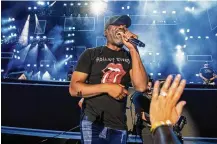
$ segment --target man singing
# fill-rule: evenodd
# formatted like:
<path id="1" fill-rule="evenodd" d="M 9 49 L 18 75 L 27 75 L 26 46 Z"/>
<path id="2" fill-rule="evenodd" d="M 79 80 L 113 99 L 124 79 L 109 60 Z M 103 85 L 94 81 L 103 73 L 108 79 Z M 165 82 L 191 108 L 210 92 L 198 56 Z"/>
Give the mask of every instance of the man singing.
<path id="1" fill-rule="evenodd" d="M 146 90 L 148 78 L 140 57 L 137 51 L 136 46 L 130 43 L 128 39 L 132 38 L 136 39 L 138 37 L 127 29 L 131 24 L 131 19 L 126 14 L 121 16 L 113 16 L 106 22 L 105 27 L 104 34 L 107 40 L 107 44 L 104 46 L 88 49 L 80 56 L 74 72 L 73 72 L 69 89 L 71 96 L 75 96 L 85 98 L 82 106 L 81 127 L 82 143 L 87 144 L 125 144 L 127 140 L 127 134 L 126 117 L 125 113 L 126 109 L 126 97 L 128 94 L 129 83 L 131 82 L 136 90 L 142 92 Z M 130 52 L 126 51 L 123 47 L 124 45 Z"/>

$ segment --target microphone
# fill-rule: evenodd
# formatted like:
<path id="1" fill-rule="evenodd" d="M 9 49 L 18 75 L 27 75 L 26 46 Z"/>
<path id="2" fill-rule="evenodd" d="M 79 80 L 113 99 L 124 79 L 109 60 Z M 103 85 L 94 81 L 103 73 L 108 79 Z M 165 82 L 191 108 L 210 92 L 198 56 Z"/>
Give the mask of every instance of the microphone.
<path id="1" fill-rule="evenodd" d="M 143 42 L 139 40 L 134 38 L 130 38 L 129 41 L 130 43 L 140 47 L 145 47 L 145 43 L 143 43 Z"/>

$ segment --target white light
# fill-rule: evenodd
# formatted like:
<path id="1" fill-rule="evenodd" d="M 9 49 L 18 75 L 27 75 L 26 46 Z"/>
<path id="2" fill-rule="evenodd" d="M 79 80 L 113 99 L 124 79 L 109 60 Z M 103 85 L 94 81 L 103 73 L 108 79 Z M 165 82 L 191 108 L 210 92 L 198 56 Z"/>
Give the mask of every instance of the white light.
<path id="1" fill-rule="evenodd" d="M 91 10 L 94 14 L 99 15 L 103 13 L 103 11 L 104 13 L 107 8 L 107 2 L 103 1 L 105 2 L 101 1 L 96 1 L 92 3 L 91 6 Z"/>
<path id="2" fill-rule="evenodd" d="M 151 76 L 153 76 L 153 73 L 150 73 Z"/>
<path id="3" fill-rule="evenodd" d="M 214 35 L 217 36 L 217 33 Z"/>
<path id="4" fill-rule="evenodd" d="M 16 52 L 15 48 L 13 51 Z"/>
<path id="5" fill-rule="evenodd" d="M 68 58 L 68 55 L 66 55 L 66 58 Z"/>
<path id="6" fill-rule="evenodd" d="M 74 32 L 73 34 L 72 32 L 72 36 L 75 36 Z"/>
<path id="7" fill-rule="evenodd" d="M 30 36 L 30 40 L 34 39 L 33 38 L 33 36 Z"/>
<path id="8" fill-rule="evenodd" d="M 27 67 L 30 67 L 30 64 L 27 64 Z"/>
<path id="9" fill-rule="evenodd" d="M 190 11 L 190 8 L 189 7 L 185 7 L 185 11 Z"/>
<path id="10" fill-rule="evenodd" d="M 172 14 L 176 14 L 176 11 L 172 11 Z"/>
<path id="11" fill-rule="evenodd" d="M 15 29 L 16 29 L 16 26 L 11 27 Z"/>
<path id="12" fill-rule="evenodd" d="M 181 50 L 182 46 L 181 45 L 177 45 L 176 48 L 177 50 Z"/>
<path id="13" fill-rule="evenodd" d="M 156 53 L 156 55 L 159 55 L 159 53 Z"/>
<path id="14" fill-rule="evenodd" d="M 64 6 L 67 6 L 66 2 L 65 4 L 64 2 Z"/>
<path id="15" fill-rule="evenodd" d="M 34 68 L 35 67 L 38 65 L 34 64 Z"/>
<path id="16" fill-rule="evenodd" d="M 1 72 L 4 72 L 4 69 L 1 69 Z"/>
<path id="17" fill-rule="evenodd" d="M 67 62 L 65 62 L 65 65 L 67 65 Z"/>
<path id="18" fill-rule="evenodd" d="M 12 21 L 15 21 L 15 18 L 12 18 Z"/>
<path id="19" fill-rule="evenodd" d="M 198 77 L 199 77 L 199 74 L 194 74 Z"/>
<path id="20" fill-rule="evenodd" d="M 17 58 L 16 54 L 15 56 L 14 54 L 14 58 Z"/>
<path id="21" fill-rule="evenodd" d="M 66 48 L 66 51 L 69 51 L 69 48 Z"/>
<path id="22" fill-rule="evenodd" d="M 201 36 L 198 36 L 198 39 L 201 39 Z"/>
<path id="23" fill-rule="evenodd" d="M 18 56 L 17 59 L 20 59 L 20 56 Z"/>
<path id="24" fill-rule="evenodd" d="M 190 29 L 187 29 L 187 32 L 190 32 Z"/>
<path id="25" fill-rule="evenodd" d="M 209 36 L 204 37 L 207 39 L 209 39 Z"/>
<path id="26" fill-rule="evenodd" d="M 59 79 L 59 81 L 62 81 L 62 79 Z"/>
<path id="27" fill-rule="evenodd" d="M 37 8 L 38 7 L 34 7 L 35 11 Z"/>
<path id="28" fill-rule="evenodd" d="M 125 7 L 122 7 L 122 11 L 124 8 Z"/>
<path id="29" fill-rule="evenodd" d="M 38 1 L 37 4 L 40 5 L 44 5 L 46 4 L 42 1 Z"/>
<path id="30" fill-rule="evenodd" d="M 70 55 L 70 59 L 71 58 L 74 56 Z"/>
<path id="31" fill-rule="evenodd" d="M 4 38 L 5 38 L 4 34 L 3 37 Z"/>
<path id="32" fill-rule="evenodd" d="M 161 73 L 158 73 L 158 76 L 161 76 Z"/>
<path id="33" fill-rule="evenodd" d="M 17 36 L 16 32 L 13 36 L 17 37 L 15 36 Z"/>
<path id="34" fill-rule="evenodd" d="M 167 11 L 163 11 L 161 12 L 165 14 L 166 12 Z"/>
<path id="35" fill-rule="evenodd" d="M 68 34 L 68 37 L 72 36 L 70 35 L 72 34 Z"/>
<path id="36" fill-rule="evenodd" d="M 47 6 L 48 5 L 51 3 L 47 2 Z"/>
<path id="37" fill-rule="evenodd" d="M 194 7 L 192 7 L 191 10 L 194 11 Z"/>
<path id="38" fill-rule="evenodd" d="M 44 36 L 43 35 L 43 39 L 46 39 L 48 37 Z"/>
<path id="39" fill-rule="evenodd" d="M 193 39 L 193 36 L 190 36 L 191 39 Z"/>
<path id="40" fill-rule="evenodd" d="M 80 3 L 76 4 L 79 6 L 82 4 Z"/>
<path id="41" fill-rule="evenodd" d="M 19 53 L 19 51 L 16 52 Z"/>
<path id="42" fill-rule="evenodd" d="M 155 11 L 154 9 L 153 13 L 157 13 L 156 9 Z"/>
<path id="43" fill-rule="evenodd" d="M 186 45 L 184 45 L 183 48 L 186 48 Z"/>
<path id="44" fill-rule="evenodd" d="M 130 9 L 130 6 L 127 6 L 127 9 Z"/>
<path id="45" fill-rule="evenodd" d="M 75 27 L 72 27 L 73 30 L 75 30 Z"/>
<path id="46" fill-rule="evenodd" d="M 185 37 L 185 40 L 188 40 L 188 37 Z"/>
<path id="47" fill-rule="evenodd" d="M 75 5 L 73 4 L 75 3 L 70 3 L 71 6 Z"/>
<path id="48" fill-rule="evenodd" d="M 51 65 L 47 64 L 46 67 L 49 67 Z"/>
<path id="49" fill-rule="evenodd" d="M 149 53 L 149 55 L 152 55 L 152 53 Z"/>
<path id="50" fill-rule="evenodd" d="M 40 39 L 40 36 L 36 36 L 36 39 Z"/>
<path id="51" fill-rule="evenodd" d="M 40 67 L 43 67 L 43 64 L 40 64 Z"/>
<path id="52" fill-rule="evenodd" d="M 85 6 L 89 5 L 87 4 L 89 3 L 84 3 Z"/>
<path id="53" fill-rule="evenodd" d="M 28 6 L 28 10 L 31 10 L 33 8 L 29 7 Z"/>
<path id="54" fill-rule="evenodd" d="M 66 81 L 64 78 L 63 81 Z"/>
<path id="55" fill-rule="evenodd" d="M 183 34 L 185 33 L 185 30 L 184 29 L 180 29 L 180 33 Z"/>

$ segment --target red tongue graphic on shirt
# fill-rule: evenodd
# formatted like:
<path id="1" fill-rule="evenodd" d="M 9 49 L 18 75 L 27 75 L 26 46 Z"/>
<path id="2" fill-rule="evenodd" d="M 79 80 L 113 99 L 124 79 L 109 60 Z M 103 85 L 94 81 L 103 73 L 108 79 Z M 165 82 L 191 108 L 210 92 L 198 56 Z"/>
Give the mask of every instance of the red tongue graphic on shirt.
<path id="1" fill-rule="evenodd" d="M 106 68 L 101 71 L 104 73 L 103 78 L 102 77 L 101 83 L 119 83 L 117 84 L 121 83 L 121 81 L 122 77 L 127 73 L 124 70 L 122 65 L 121 64 L 117 64 L 112 63 L 108 64 Z"/>

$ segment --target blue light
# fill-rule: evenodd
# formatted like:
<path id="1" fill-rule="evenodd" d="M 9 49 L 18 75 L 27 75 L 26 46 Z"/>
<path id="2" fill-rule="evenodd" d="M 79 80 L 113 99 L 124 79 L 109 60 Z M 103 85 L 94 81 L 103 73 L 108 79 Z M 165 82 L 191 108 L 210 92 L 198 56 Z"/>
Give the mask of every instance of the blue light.
<path id="1" fill-rule="evenodd" d="M 43 67 L 43 64 L 40 64 L 40 67 Z"/>
<path id="2" fill-rule="evenodd" d="M 27 64 L 27 67 L 30 67 L 30 64 Z"/>
<path id="3" fill-rule="evenodd" d="M 30 40 L 34 39 L 33 38 L 33 36 L 30 36 Z"/>
<path id="4" fill-rule="evenodd" d="M 66 58 L 68 58 L 68 55 L 66 55 Z"/>
<path id="5" fill-rule="evenodd" d="M 66 48 L 66 51 L 69 51 L 69 48 Z"/>
<path id="6" fill-rule="evenodd" d="M 19 55 L 17 58 L 18 59 L 20 59 Z"/>
<path id="7" fill-rule="evenodd" d="M 47 64 L 46 67 L 49 67 L 51 65 Z"/>
<path id="8" fill-rule="evenodd" d="M 65 62 L 65 65 L 67 65 L 67 62 Z"/>
<path id="9" fill-rule="evenodd" d="M 38 7 L 34 7 L 35 11 L 37 8 Z"/>
<path id="10" fill-rule="evenodd" d="M 28 6 L 28 10 L 31 10 L 33 8 L 29 7 Z"/>
<path id="11" fill-rule="evenodd" d="M 34 67 L 37 67 L 36 63 L 35 65 L 34 63 Z"/>

